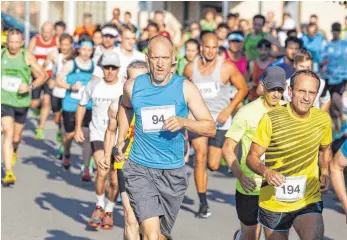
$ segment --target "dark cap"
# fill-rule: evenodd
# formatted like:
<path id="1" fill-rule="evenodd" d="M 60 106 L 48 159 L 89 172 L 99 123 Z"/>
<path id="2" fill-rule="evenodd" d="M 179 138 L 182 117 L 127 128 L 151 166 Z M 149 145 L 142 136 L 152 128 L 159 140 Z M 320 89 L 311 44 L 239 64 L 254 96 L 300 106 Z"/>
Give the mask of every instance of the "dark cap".
<path id="1" fill-rule="evenodd" d="M 266 89 L 270 89 L 279 88 L 285 89 L 286 87 L 286 75 L 284 69 L 280 67 L 276 66 L 269 66 L 265 71 L 263 76 L 264 76 L 263 82 Z"/>
<path id="2" fill-rule="evenodd" d="M 337 22 L 336 22 L 332 24 L 332 31 L 336 31 L 340 32 L 341 30 L 341 24 Z"/>

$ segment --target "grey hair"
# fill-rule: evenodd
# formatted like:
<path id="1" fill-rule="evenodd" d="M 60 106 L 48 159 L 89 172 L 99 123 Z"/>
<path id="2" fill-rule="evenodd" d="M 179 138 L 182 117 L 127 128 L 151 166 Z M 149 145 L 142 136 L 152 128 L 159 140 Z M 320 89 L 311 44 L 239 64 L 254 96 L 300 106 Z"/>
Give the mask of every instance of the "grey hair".
<path id="1" fill-rule="evenodd" d="M 133 61 L 128 65 L 127 70 L 127 76 L 131 75 L 130 74 L 130 69 L 133 69 L 146 68 L 148 72 L 149 70 L 148 64 L 144 61 L 140 60 L 135 60 Z"/>

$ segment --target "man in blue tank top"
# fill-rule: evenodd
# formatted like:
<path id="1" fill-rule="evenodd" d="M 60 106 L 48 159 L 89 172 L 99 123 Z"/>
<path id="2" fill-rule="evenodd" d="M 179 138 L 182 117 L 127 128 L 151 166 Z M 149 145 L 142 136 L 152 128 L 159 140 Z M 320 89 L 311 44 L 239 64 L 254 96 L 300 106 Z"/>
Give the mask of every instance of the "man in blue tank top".
<path id="1" fill-rule="evenodd" d="M 147 56 L 150 69 L 150 73 L 138 76 L 135 80 L 128 80 L 124 87 L 124 92 L 119 112 L 119 132 L 117 146 L 119 155 L 115 161 L 124 161 L 122 150 L 129 125 L 127 116 L 132 116 L 132 110 L 136 115 L 134 141 L 129 157 L 123 168 L 126 190 L 136 217 L 143 230 L 144 239 L 165 239 L 169 238 L 188 185 L 188 181 L 185 167 L 184 154 L 184 133 L 186 129 L 204 136 L 214 136 L 216 132 L 214 121 L 199 92 L 195 85 L 182 77 L 171 72 L 171 68 L 174 61 L 173 44 L 168 38 L 160 35 L 151 39 L 148 46 L 149 51 Z M 187 119 L 189 109 L 196 120 Z"/>

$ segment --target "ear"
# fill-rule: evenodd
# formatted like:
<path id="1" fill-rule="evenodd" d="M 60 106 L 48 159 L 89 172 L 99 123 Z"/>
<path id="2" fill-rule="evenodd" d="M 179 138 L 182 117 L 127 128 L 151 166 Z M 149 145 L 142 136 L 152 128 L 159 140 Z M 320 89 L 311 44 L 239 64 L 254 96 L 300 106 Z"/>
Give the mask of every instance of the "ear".
<path id="1" fill-rule="evenodd" d="M 149 58 L 148 53 L 145 53 L 145 60 L 148 65 L 149 63 Z"/>
<path id="2" fill-rule="evenodd" d="M 172 60 L 172 65 L 176 63 L 176 57 L 174 52 L 173 51 Z"/>
<path id="3" fill-rule="evenodd" d="M 291 87 L 292 86 L 288 86 L 288 94 L 292 100 L 293 91 Z"/>

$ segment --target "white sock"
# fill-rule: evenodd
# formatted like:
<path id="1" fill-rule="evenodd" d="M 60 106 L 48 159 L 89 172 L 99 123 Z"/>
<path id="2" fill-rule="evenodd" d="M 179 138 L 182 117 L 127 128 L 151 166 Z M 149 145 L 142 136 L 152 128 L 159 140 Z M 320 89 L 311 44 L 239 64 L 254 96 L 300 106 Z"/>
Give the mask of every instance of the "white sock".
<path id="1" fill-rule="evenodd" d="M 113 213 L 114 205 L 115 207 L 115 202 L 113 202 L 108 199 L 105 209 L 105 212 L 109 212 Z"/>
<path id="2" fill-rule="evenodd" d="M 235 240 L 240 240 L 242 235 L 241 229 L 237 234 L 235 238 Z"/>
<path id="3" fill-rule="evenodd" d="M 101 195 L 96 195 L 97 199 L 97 201 L 96 206 L 100 206 L 103 210 L 105 207 L 105 195 L 103 194 Z"/>

